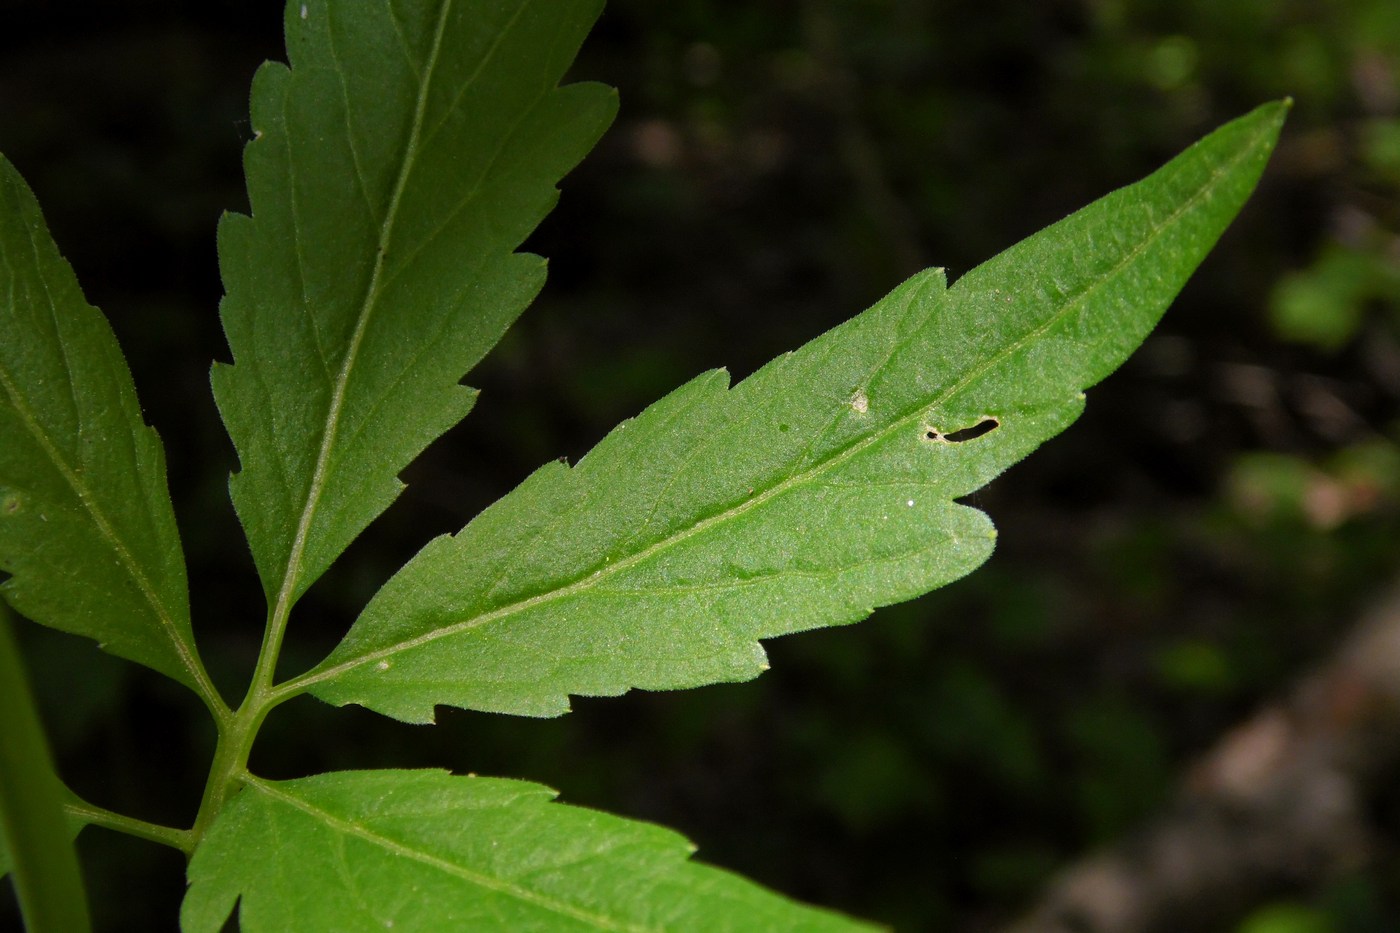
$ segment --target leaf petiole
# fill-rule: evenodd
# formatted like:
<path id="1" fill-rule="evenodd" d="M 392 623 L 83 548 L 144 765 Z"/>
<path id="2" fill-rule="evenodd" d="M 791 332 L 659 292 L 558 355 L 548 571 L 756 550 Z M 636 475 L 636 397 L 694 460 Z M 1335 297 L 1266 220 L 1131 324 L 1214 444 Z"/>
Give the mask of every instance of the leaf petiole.
<path id="1" fill-rule="evenodd" d="M 188 856 L 193 853 L 194 845 L 192 832 L 145 821 L 114 812 L 70 795 L 61 807 L 67 815 L 90 825 L 94 825 L 140 838 L 176 849 Z"/>

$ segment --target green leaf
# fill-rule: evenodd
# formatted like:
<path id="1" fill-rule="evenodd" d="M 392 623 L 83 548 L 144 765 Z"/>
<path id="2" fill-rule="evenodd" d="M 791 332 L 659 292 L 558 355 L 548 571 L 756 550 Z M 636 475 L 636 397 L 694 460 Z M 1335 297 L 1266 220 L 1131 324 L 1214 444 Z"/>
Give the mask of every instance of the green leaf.
<path id="1" fill-rule="evenodd" d="M 12 165 L 0 156 L 0 427 L 0 569 L 12 575 L 0 587 L 11 607 L 38 623 L 97 639 L 106 650 L 148 666 L 196 689 L 209 703 L 215 696 L 196 654 L 189 619 L 186 572 L 166 482 L 163 450 L 155 432 L 144 424 L 129 370 L 110 328 L 100 312 L 86 303 L 71 269 L 53 243 L 32 193 Z"/>
<path id="2" fill-rule="evenodd" d="M 670 830 L 592 810 L 554 803 L 551 789 L 524 781 L 451 775 L 441 771 L 335 772 L 281 783 L 252 779 L 219 817 L 192 859 L 181 921 L 186 933 L 221 930 L 237 899 L 243 933 L 295 930 L 487 930 L 516 931 L 843 930 L 864 928 L 852 920 L 796 904 L 729 873 L 687 860 L 694 847 Z"/>
<path id="3" fill-rule="evenodd" d="M 613 695 L 631 688 L 666 689 L 754 677 L 767 666 L 758 639 L 859 620 L 876 607 L 916 596 L 968 573 L 989 557 L 995 532 L 984 513 L 956 503 L 1075 420 L 1083 405 L 1081 390 L 1105 377 L 1139 344 L 1252 191 L 1275 142 L 1288 105 L 1275 102 L 1216 131 L 1142 182 L 1113 193 L 985 263 L 946 290 L 941 270 L 918 274 L 864 314 L 774 361 L 730 390 L 723 370 L 701 375 L 616 429 L 575 466 L 549 463 L 454 536 L 436 538 L 381 590 L 337 649 L 318 668 L 286 686 L 337 704 L 357 703 L 406 721 L 430 721 L 436 703 L 534 716 L 566 711 L 568 694 Z"/>
<path id="4" fill-rule="evenodd" d="M 220 310 L 235 363 L 213 367 L 215 397 L 241 461 L 230 488 L 268 598 L 289 605 L 401 491 L 397 474 L 420 450 L 467 414 L 476 394 L 457 383 L 498 339 L 543 285 L 544 260 L 512 252 L 554 205 L 557 180 L 590 149 L 615 113 L 615 94 L 596 84 L 555 87 L 601 7 L 601 0 L 343 0 L 290 0 L 284 21 L 290 66 L 266 63 L 253 79 L 251 121 L 255 137 L 244 152 L 251 216 L 226 215 L 219 228 L 219 253 L 227 294 Z"/>
<path id="5" fill-rule="evenodd" d="M 0 876 L 11 869 L 28 933 L 80 933 L 90 928 L 86 896 L 72 840 L 74 834 L 61 808 L 63 789 L 53 767 L 51 756 L 9 623 L 8 613 L 0 606 L 0 720 L 5 726 L 0 732 Z"/>

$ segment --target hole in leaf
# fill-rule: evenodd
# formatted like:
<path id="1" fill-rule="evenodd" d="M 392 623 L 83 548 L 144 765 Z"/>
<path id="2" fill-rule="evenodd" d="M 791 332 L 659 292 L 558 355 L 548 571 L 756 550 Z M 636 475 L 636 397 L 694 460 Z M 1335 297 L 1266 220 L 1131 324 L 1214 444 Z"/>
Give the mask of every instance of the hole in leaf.
<path id="1" fill-rule="evenodd" d="M 994 418 L 984 418 L 975 425 L 949 433 L 944 436 L 945 440 L 954 443 L 958 443 L 980 437 L 999 427 L 999 421 Z"/>
<path id="2" fill-rule="evenodd" d="M 998 419 L 990 417 L 985 417 L 975 424 L 971 426 L 946 433 L 940 433 L 936 428 L 928 427 L 924 436 L 926 440 L 952 443 L 960 443 L 983 436 L 998 428 L 1000 423 Z"/>

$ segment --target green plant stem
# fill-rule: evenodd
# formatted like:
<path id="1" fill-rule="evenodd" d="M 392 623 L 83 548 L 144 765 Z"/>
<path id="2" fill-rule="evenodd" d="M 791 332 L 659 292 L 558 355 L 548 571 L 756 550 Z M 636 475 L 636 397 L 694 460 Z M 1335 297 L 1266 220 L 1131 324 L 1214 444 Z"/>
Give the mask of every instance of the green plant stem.
<path id="1" fill-rule="evenodd" d="M 5 840 L 12 862 L 12 875 L 26 929 L 32 933 L 82 933 L 91 927 L 81 872 L 61 806 L 62 785 L 53 769 L 52 760 L 5 609 L 0 608 L 0 721 L 6 725 L 0 733 L 0 834 Z"/>
<path id="2" fill-rule="evenodd" d="M 205 705 L 217 725 L 221 729 L 232 719 L 234 712 L 213 684 L 199 656 L 196 653 L 193 657 L 194 666 L 193 671 L 199 688 L 195 691 Z"/>
<path id="3" fill-rule="evenodd" d="M 254 672 L 242 704 L 225 720 L 219 722 L 219 736 L 205 789 L 191 834 L 191 854 L 223 807 L 247 774 L 247 763 L 253 743 L 268 713 L 276 706 L 295 694 L 277 691 L 273 684 L 275 669 L 288 619 L 291 605 L 290 586 L 285 586 L 268 619 Z"/>
<path id="4" fill-rule="evenodd" d="M 309 678 L 305 673 L 279 684 L 270 690 L 268 697 L 270 703 L 274 706 L 306 693 L 310 687 L 319 680 Z"/>
<path id="5" fill-rule="evenodd" d="M 148 822 L 111 811 L 75 797 L 70 797 L 63 805 L 64 812 L 88 824 L 99 826 L 174 848 L 188 855 L 192 853 L 193 847 L 191 831 Z"/>
<path id="6" fill-rule="evenodd" d="M 194 850 L 226 802 L 232 795 L 247 772 L 246 766 L 254 738 L 271 706 L 260 692 L 251 689 L 243 705 L 236 711 L 226 727 L 219 728 L 219 736 L 205 789 L 194 825 L 190 831 L 191 839 L 190 854 Z"/>

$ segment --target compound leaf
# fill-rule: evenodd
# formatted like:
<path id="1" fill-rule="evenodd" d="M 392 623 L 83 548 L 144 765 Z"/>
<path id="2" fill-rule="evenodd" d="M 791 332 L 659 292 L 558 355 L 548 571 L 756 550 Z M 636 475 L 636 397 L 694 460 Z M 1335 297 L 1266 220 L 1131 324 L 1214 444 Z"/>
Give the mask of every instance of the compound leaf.
<path id="1" fill-rule="evenodd" d="M 189 617 L 186 571 L 166 481 L 163 449 L 155 432 L 144 423 L 128 367 L 106 319 L 85 301 L 74 274 L 53 243 L 34 196 L 12 165 L 0 156 L 0 569 L 11 575 L 0 588 L 13 609 L 43 625 L 97 639 L 106 650 L 152 668 L 194 688 L 210 701 L 215 695 L 195 651 Z"/>
<path id="2" fill-rule="evenodd" d="M 384 586 L 326 662 L 287 686 L 338 704 L 357 703 L 406 721 L 430 721 L 435 703 L 534 716 L 566 711 L 568 694 L 613 695 L 631 688 L 663 689 L 750 678 L 766 667 L 759 638 L 860 620 L 876 607 L 916 596 L 970 572 L 990 555 L 995 531 L 984 513 L 956 503 L 1076 419 L 1084 390 L 1112 371 L 1140 343 L 1252 191 L 1277 138 L 1288 104 L 1276 102 L 1224 126 L 1144 180 L 1109 195 L 978 267 L 948 289 L 938 269 L 915 275 L 869 311 L 768 365 L 730 390 L 723 370 L 701 375 L 614 430 L 575 466 L 549 463 L 455 535 L 436 538 Z"/>
<path id="3" fill-rule="evenodd" d="M 727 872 L 688 860 L 694 847 L 673 831 L 596 811 L 551 802 L 554 791 L 525 781 L 450 775 L 441 771 L 338 772 L 279 783 L 254 779 L 224 808 L 188 867 L 191 885 L 182 908 L 182 928 L 189 933 L 220 931 L 237 900 L 244 933 L 293 930 L 492 930 L 509 931 L 624 930 L 629 931 L 848 930 L 861 928 L 853 921 L 791 902 Z"/>
<path id="4" fill-rule="evenodd" d="M 235 364 L 215 366 L 211 375 L 218 404 L 241 461 L 230 488 L 268 598 L 293 602 L 401 491 L 397 474 L 423 447 L 466 415 L 476 394 L 458 383 L 533 298 L 544 280 L 544 260 L 514 251 L 558 199 L 555 184 L 595 143 L 616 110 L 614 93 L 598 84 L 556 86 L 601 7 L 601 0 L 290 0 L 284 21 L 290 66 L 267 62 L 253 81 L 251 123 L 255 135 L 244 156 L 252 216 L 226 215 L 219 228 L 219 255 L 227 294 L 220 310 Z"/>

